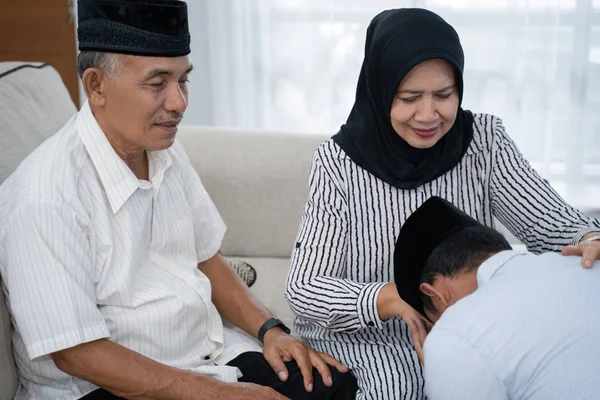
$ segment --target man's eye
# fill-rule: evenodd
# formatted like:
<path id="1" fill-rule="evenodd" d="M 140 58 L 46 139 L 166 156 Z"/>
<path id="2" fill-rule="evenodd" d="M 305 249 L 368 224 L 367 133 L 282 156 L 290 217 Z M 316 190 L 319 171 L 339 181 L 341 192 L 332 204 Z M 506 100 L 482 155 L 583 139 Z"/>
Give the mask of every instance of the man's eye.
<path id="1" fill-rule="evenodd" d="M 162 82 L 158 83 L 151 83 L 149 84 L 150 86 L 158 88 L 163 86 L 165 84 Z"/>

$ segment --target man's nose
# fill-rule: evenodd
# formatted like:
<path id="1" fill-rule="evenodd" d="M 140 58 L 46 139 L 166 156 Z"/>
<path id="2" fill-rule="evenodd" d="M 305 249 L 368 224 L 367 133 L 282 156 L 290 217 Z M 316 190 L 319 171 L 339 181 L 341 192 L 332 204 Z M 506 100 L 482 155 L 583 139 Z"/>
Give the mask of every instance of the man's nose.
<path id="1" fill-rule="evenodd" d="M 165 110 L 170 111 L 181 113 L 185 112 L 188 103 L 187 92 L 179 83 L 175 85 L 171 85 L 169 86 L 165 101 Z"/>

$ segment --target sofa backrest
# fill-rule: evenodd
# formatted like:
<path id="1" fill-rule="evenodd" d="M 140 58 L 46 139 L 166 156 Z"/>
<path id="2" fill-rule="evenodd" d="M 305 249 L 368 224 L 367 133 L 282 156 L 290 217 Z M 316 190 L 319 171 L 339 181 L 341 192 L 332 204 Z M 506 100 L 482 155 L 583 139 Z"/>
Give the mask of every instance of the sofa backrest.
<path id="1" fill-rule="evenodd" d="M 0 66 L 0 181 L 1 184 L 14 170 L 23 159 L 27 155 L 47 138 L 59 130 L 69 118 L 73 116 L 77 111 L 61 78 L 57 71 L 51 65 L 40 63 L 2 62 Z"/>
<path id="2" fill-rule="evenodd" d="M 200 176 L 207 191 L 216 205 L 228 228 L 222 248 L 223 253 L 231 256 L 290 257 L 308 193 L 308 177 L 313 154 L 317 147 L 330 137 L 323 135 L 257 131 L 194 126 L 182 126 L 177 137 L 185 148 L 192 164 Z"/>
<path id="3" fill-rule="evenodd" d="M 43 63 L 0 62 L 0 185 L 27 155 L 46 139 L 60 129 L 69 118 L 75 113 L 76 109 L 60 76 L 53 67 Z M 18 380 L 11 347 L 11 320 L 5 304 L 5 293 L 0 293 L 0 400 L 13 399 L 18 386 Z"/>

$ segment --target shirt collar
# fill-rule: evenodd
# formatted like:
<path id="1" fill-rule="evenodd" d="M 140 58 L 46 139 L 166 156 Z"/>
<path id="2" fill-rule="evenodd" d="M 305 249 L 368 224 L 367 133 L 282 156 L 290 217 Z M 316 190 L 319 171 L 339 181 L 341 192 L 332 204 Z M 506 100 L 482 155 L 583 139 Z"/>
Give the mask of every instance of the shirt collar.
<path id="1" fill-rule="evenodd" d="M 524 255 L 524 253 L 513 250 L 505 250 L 507 251 L 502 251 L 494 255 L 482 263 L 478 269 L 477 276 L 478 287 L 482 285 L 493 277 L 496 272 L 510 260 L 515 257 L 520 255 Z"/>
<path id="2" fill-rule="evenodd" d="M 123 160 L 118 155 L 106 137 L 93 114 L 87 100 L 79 112 L 77 120 L 77 127 L 84 146 L 91 159 L 100 179 L 114 214 L 117 212 L 140 186 L 139 180 Z M 166 169 L 173 163 L 167 151 L 155 151 L 149 153 L 150 174 L 154 175 L 157 171 Z"/>

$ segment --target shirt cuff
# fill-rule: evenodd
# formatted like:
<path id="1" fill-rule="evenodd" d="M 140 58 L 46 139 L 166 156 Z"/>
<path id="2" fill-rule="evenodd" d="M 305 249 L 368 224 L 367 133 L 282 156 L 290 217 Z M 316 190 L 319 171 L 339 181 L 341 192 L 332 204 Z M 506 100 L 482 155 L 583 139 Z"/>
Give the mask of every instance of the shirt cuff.
<path id="1" fill-rule="evenodd" d="M 577 245 L 581 240 L 584 236 L 590 233 L 596 232 L 600 234 L 600 228 L 596 227 L 588 227 L 590 228 L 585 228 L 580 230 L 575 236 L 572 243 L 573 245 Z"/>
<path id="2" fill-rule="evenodd" d="M 110 333 L 105 323 L 92 326 L 79 329 L 81 330 L 66 333 L 55 337 L 45 339 L 26 345 L 27 352 L 31 360 L 62 350 L 85 343 L 91 342 L 96 340 L 110 338 Z"/>
<path id="3" fill-rule="evenodd" d="M 377 298 L 380 292 L 387 283 L 367 283 L 361 290 L 358 296 L 357 303 L 358 317 L 363 328 L 370 327 L 376 327 L 380 329 L 383 328 L 383 321 L 380 319 L 377 308 Z"/>

